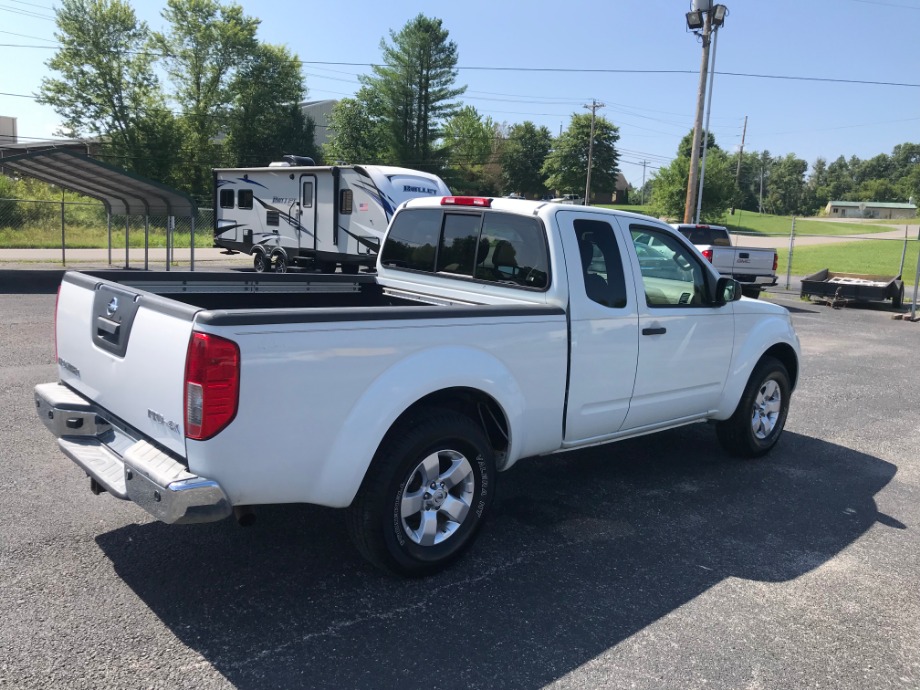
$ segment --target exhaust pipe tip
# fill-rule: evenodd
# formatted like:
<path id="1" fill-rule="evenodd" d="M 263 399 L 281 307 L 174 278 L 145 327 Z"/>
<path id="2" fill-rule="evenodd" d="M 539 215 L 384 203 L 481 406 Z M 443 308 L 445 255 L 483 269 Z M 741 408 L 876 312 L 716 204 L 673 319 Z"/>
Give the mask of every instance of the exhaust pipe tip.
<path id="1" fill-rule="evenodd" d="M 256 515 L 252 507 L 253 506 L 233 506 L 233 514 L 236 520 L 241 527 L 250 527 L 256 522 Z"/>

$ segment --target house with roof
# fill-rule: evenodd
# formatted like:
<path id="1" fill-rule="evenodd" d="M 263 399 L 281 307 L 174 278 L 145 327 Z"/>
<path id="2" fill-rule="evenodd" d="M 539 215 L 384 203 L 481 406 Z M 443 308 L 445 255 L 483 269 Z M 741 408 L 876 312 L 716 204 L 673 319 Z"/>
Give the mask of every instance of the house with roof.
<path id="1" fill-rule="evenodd" d="M 884 219 L 908 219 L 916 217 L 918 208 L 911 197 L 908 203 L 866 202 L 842 201 L 830 201 L 825 208 L 825 216 L 832 218 L 861 218 Z"/>

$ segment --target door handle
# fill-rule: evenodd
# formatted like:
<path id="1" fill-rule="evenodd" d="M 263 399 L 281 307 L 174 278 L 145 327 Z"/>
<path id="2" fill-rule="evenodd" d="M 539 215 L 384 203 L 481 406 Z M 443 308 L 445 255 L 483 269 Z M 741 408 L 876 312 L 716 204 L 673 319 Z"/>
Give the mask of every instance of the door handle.
<path id="1" fill-rule="evenodd" d="M 642 335 L 660 335 L 666 333 L 666 327 L 656 327 L 654 328 L 642 328 Z"/>

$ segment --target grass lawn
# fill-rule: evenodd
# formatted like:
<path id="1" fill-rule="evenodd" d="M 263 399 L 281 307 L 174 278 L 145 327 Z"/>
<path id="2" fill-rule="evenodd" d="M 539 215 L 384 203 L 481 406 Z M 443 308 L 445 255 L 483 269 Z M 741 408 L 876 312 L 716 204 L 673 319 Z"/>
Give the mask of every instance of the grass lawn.
<path id="1" fill-rule="evenodd" d="M 837 244 L 796 247 L 794 250 L 791 274 L 797 276 L 810 275 L 824 269 L 839 273 L 855 273 L 893 277 L 898 273 L 903 249 L 903 242 L 880 240 L 865 240 Z M 916 272 L 920 242 L 913 241 L 908 243 L 903 272 L 903 279 L 907 285 L 913 285 Z M 784 284 L 788 257 L 788 249 L 778 249 L 778 271 L 780 278 L 780 285 Z"/>
<path id="2" fill-rule="evenodd" d="M 33 227 L 16 229 L 0 228 L 0 248 L 61 248 L 61 228 Z M 105 227 L 71 227 L 65 229 L 66 248 L 107 248 L 107 231 Z M 213 246 L 213 233 L 211 225 L 196 228 L 195 239 L 195 248 L 205 248 Z M 142 225 L 130 227 L 129 239 L 131 248 L 144 248 L 144 229 Z M 166 233 L 161 229 L 150 228 L 149 244 L 151 248 L 166 248 Z M 125 248 L 125 227 L 112 227 L 112 248 Z M 180 248 L 190 246 L 190 233 L 177 230 L 174 234 L 174 247 Z"/>
<path id="3" fill-rule="evenodd" d="M 733 232 L 754 235 L 774 235 L 789 236 L 793 218 L 738 210 L 734 216 L 727 215 L 718 224 L 726 226 Z M 810 219 L 796 218 L 796 235 L 816 235 L 820 236 L 866 234 L 890 231 L 892 222 L 885 222 L 888 227 L 877 226 L 873 224 L 847 223 L 833 223 Z M 651 215 L 650 207 L 635 205 L 600 205 L 606 208 L 610 208 Z M 905 221 L 898 221 L 902 226 Z"/>

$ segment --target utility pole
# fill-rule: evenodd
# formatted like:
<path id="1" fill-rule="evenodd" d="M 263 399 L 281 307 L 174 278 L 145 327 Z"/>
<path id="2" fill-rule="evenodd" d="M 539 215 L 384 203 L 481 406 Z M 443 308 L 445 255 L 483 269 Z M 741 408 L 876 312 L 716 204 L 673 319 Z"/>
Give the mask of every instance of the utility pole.
<path id="1" fill-rule="evenodd" d="M 762 161 L 761 164 L 760 186 L 759 207 L 759 213 L 763 215 L 763 196 L 764 174 L 764 165 Z"/>
<path id="2" fill-rule="evenodd" d="M 643 168 L 642 182 L 642 186 L 640 189 L 640 194 L 641 204 L 644 205 L 645 201 L 644 195 L 645 191 L 646 169 L 646 165 L 650 163 L 644 159 L 641 163 Z"/>
<path id="3" fill-rule="evenodd" d="M 735 197 L 740 190 L 740 178 L 741 166 L 746 135 L 746 129 L 748 118 L 748 116 L 745 116 L 742 138 L 742 140 L 739 152 L 738 164 L 736 170 L 735 193 L 733 196 L 732 204 L 730 210 L 730 215 L 734 215 L 735 209 Z"/>
<path id="4" fill-rule="evenodd" d="M 694 127 L 694 134 L 691 152 L 691 158 L 683 222 L 687 224 L 691 223 L 695 207 L 699 167 L 701 134 L 706 90 L 712 22 L 712 12 L 705 12 L 702 39 L 703 44 L 697 104 L 697 109 Z"/>
<path id="5" fill-rule="evenodd" d="M 605 107 L 604 103 L 599 103 L 593 99 L 592 104 L 583 106 L 585 108 L 591 110 L 591 126 L 589 142 L 586 189 L 585 193 L 584 204 L 586 206 L 590 205 L 591 177 L 594 137 L 595 131 L 596 109 Z"/>

